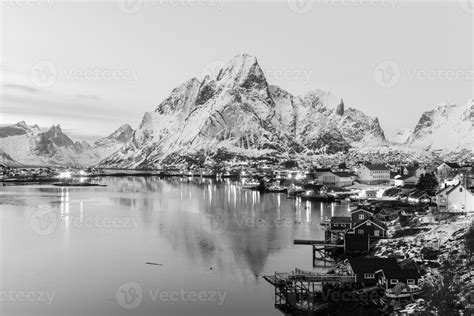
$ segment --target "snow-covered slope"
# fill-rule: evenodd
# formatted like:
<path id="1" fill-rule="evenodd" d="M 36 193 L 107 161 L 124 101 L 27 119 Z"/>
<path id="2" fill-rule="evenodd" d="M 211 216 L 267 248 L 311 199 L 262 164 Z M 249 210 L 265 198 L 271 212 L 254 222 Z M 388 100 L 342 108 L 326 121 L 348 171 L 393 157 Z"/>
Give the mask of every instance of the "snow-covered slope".
<path id="1" fill-rule="evenodd" d="M 46 131 L 42 131 L 37 125 L 29 126 L 23 121 L 16 124 L 0 128 L 0 153 L 2 153 L 2 162 L 6 165 L 13 166 L 18 163 L 26 165 L 61 165 L 84 166 L 97 164 L 100 160 L 109 155 L 119 148 L 131 138 L 133 131 L 127 124 L 123 126 L 107 137 L 96 142 L 93 147 L 85 141 L 81 142 L 74 142 L 64 133 L 59 125 L 55 125 Z"/>
<path id="2" fill-rule="evenodd" d="M 395 134 L 390 140 L 391 142 L 400 144 L 404 144 L 410 136 L 412 134 L 413 130 L 411 129 L 403 129 Z"/>
<path id="3" fill-rule="evenodd" d="M 129 124 L 124 124 L 118 128 L 118 129 L 108 136 L 98 140 L 99 141 L 94 142 L 93 146 L 88 149 L 92 150 L 95 156 L 97 156 L 96 163 L 109 156 L 118 150 L 132 138 L 134 131 Z"/>
<path id="4" fill-rule="evenodd" d="M 450 155 L 465 152 L 474 153 L 474 104 L 473 100 L 469 100 L 466 105 L 441 105 L 430 111 L 423 113 L 414 130 L 407 141 L 408 145 L 414 147 L 437 152 L 442 155 Z"/>
<path id="5" fill-rule="evenodd" d="M 158 166 L 162 164 L 191 161 L 205 157 L 215 157 L 278 158 L 292 153 L 345 151 L 352 145 L 364 144 L 364 142 L 382 142 L 386 139 L 378 121 L 353 108 L 346 109 L 342 100 L 331 93 L 315 90 L 302 97 L 296 97 L 276 86 L 269 85 L 255 57 L 244 54 L 235 57 L 221 69 L 216 78 L 205 77 L 201 83 L 195 77 L 174 89 L 169 97 L 162 102 L 154 111 L 145 113 L 141 124 L 131 140 L 121 149 L 100 163 L 105 166 L 141 168 Z"/>

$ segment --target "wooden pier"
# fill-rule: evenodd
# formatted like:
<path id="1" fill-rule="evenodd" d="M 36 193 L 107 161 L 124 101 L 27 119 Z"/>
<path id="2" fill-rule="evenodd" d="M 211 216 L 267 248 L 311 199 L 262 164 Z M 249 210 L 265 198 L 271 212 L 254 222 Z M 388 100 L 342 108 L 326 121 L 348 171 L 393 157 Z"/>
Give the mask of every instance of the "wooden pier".
<path id="1" fill-rule="evenodd" d="M 328 262 L 332 262 L 334 261 L 331 257 L 331 253 L 336 249 L 340 248 L 344 248 L 344 244 L 340 244 L 336 242 L 334 236 L 338 236 L 338 232 L 326 231 L 326 236 L 325 240 L 313 240 L 295 239 L 294 242 L 295 245 L 311 245 L 313 249 L 312 250 L 312 261 L 313 267 L 319 267 L 323 266 L 325 267 Z M 320 264 L 321 260 L 323 263 L 323 265 Z"/>
<path id="2" fill-rule="evenodd" d="M 285 313 L 296 311 L 308 311 L 313 312 L 324 307 L 325 303 L 322 295 L 323 289 L 326 285 L 347 285 L 352 286 L 355 282 L 355 276 L 345 275 L 341 276 L 337 275 L 321 274 L 313 272 L 309 272 L 296 268 L 294 272 L 286 273 L 276 273 L 273 275 L 262 277 L 268 282 L 274 286 L 275 290 L 275 307 Z"/>

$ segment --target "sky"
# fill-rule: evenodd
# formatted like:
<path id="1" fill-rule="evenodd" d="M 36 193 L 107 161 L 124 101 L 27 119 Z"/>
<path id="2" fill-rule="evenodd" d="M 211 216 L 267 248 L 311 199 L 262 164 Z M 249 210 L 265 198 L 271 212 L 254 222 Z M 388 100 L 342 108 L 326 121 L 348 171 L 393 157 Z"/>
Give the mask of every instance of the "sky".
<path id="1" fill-rule="evenodd" d="M 270 84 L 275 84 L 295 95 L 303 95 L 313 89 L 327 90 L 343 98 L 346 107 L 354 107 L 372 116 L 377 116 L 388 137 L 405 128 L 414 128 L 422 112 L 444 103 L 465 104 L 473 95 L 473 30 L 474 4 L 466 0 L 439 1 L 365 0 L 310 0 L 249 2 L 218 0 L 123 0 L 113 1 L 1 0 L 0 124 L 12 124 L 22 120 L 43 127 L 59 124 L 76 140 L 93 140 L 111 133 L 121 125 L 127 123 L 137 129 L 145 112 L 154 110 L 170 93 L 173 88 L 193 77 L 201 79 L 205 73 L 213 72 L 237 54 L 246 53 L 256 56 Z"/>

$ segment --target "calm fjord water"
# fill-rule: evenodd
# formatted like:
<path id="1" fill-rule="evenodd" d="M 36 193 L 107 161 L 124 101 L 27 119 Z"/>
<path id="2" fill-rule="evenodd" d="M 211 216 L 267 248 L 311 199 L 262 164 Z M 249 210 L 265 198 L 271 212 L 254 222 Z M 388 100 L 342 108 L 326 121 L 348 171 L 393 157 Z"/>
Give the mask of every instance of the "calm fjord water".
<path id="1" fill-rule="evenodd" d="M 0 313 L 5 314 L 30 315 L 183 315 L 189 313 L 195 315 L 238 315 L 243 314 L 280 315 L 273 305 L 274 289 L 262 279 L 263 275 L 292 270 L 296 267 L 312 270 L 311 247 L 292 245 L 294 238 L 322 239 L 323 233 L 320 225 L 321 217 L 348 215 L 348 205 L 301 202 L 289 199 L 283 194 L 261 194 L 257 192 L 242 190 L 238 182 L 203 179 L 170 179 L 128 177 L 124 178 L 100 178 L 107 187 L 62 188 L 46 185 L 0 187 L 1 248 L 0 295 Z"/>

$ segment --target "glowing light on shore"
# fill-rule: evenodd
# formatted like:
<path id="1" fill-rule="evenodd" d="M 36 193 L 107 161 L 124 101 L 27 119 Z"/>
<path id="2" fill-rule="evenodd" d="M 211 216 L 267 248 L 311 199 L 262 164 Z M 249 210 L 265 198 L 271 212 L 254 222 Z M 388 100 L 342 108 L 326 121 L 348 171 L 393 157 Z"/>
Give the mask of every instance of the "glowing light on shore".
<path id="1" fill-rule="evenodd" d="M 67 171 L 65 172 L 63 172 L 59 173 L 59 178 L 71 178 L 71 172 Z"/>

